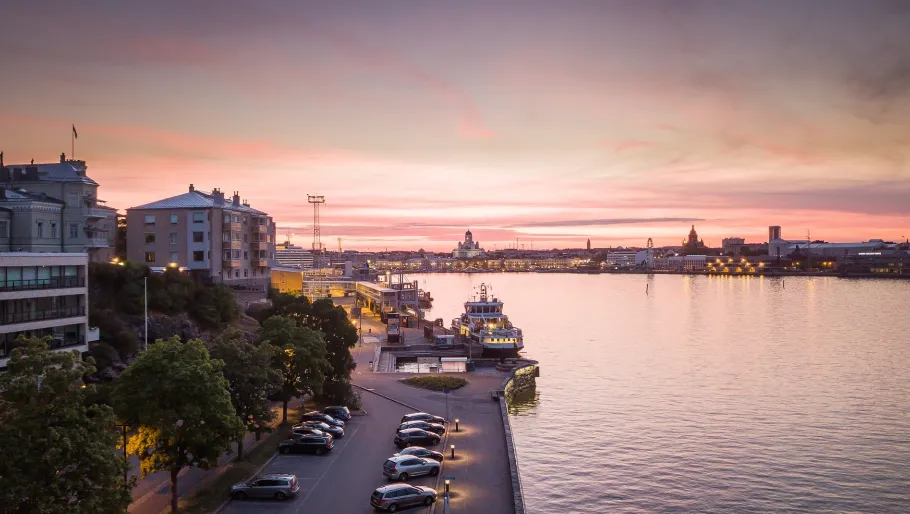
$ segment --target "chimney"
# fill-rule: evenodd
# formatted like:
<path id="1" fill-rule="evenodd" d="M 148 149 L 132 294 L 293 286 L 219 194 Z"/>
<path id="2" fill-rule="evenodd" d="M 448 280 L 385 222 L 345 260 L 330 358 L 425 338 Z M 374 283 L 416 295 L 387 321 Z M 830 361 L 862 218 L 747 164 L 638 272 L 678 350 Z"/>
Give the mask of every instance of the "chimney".
<path id="1" fill-rule="evenodd" d="M 239 191 L 235 191 L 233 195 L 232 202 L 233 206 L 238 207 L 240 206 L 240 202 Z"/>
<path id="2" fill-rule="evenodd" d="M 61 163 L 65 163 L 66 161 L 66 157 L 65 153 L 61 153 L 60 157 L 60 161 Z"/>
<path id="3" fill-rule="evenodd" d="M 194 192 L 195 190 L 194 186 L 195 185 L 191 184 L 189 186 L 189 192 Z"/>
<path id="4" fill-rule="evenodd" d="M 214 202 L 214 206 L 218 207 L 222 207 L 224 204 L 224 193 L 217 188 L 216 187 L 213 191 Z"/>
<path id="5" fill-rule="evenodd" d="M 250 205 L 248 201 L 244 199 L 242 203 L 243 206 L 249 207 Z"/>
<path id="6" fill-rule="evenodd" d="M 3 153 L 4 152 L 0 151 L 0 167 L 3 167 L 4 165 L 3 157 Z"/>

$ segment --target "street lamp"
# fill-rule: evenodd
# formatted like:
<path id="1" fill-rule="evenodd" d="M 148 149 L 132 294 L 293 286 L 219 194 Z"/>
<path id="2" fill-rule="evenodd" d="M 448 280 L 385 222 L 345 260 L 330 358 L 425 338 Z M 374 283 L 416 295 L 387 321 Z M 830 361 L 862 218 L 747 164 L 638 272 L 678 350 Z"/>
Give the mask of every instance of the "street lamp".
<path id="1" fill-rule="evenodd" d="M 459 420 L 457 417 L 455 420 L 455 431 L 458 432 L 459 430 Z"/>
<path id="2" fill-rule="evenodd" d="M 455 446 L 453 443 L 450 447 L 451 451 L 451 458 L 454 459 L 455 457 Z"/>
<path id="3" fill-rule="evenodd" d="M 447 497 L 449 495 L 450 485 L 451 482 L 450 479 L 446 479 L 445 482 L 445 493 Z"/>

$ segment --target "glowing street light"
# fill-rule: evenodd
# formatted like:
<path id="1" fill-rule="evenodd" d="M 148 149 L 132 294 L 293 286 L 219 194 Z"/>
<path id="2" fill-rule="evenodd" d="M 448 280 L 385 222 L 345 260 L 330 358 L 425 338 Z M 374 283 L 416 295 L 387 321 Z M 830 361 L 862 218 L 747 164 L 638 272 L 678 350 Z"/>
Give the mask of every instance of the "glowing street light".
<path id="1" fill-rule="evenodd" d="M 459 420 L 457 417 L 455 420 L 455 431 L 458 432 L 459 430 Z"/>
<path id="2" fill-rule="evenodd" d="M 450 446 L 451 450 L 451 458 L 454 459 L 455 457 L 455 445 L 453 444 Z"/>

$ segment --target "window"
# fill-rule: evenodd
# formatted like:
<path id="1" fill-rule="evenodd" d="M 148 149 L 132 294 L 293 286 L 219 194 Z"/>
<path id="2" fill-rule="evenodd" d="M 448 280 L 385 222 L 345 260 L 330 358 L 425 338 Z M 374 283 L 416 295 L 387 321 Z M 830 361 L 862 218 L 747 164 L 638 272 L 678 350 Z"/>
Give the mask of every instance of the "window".
<path id="1" fill-rule="evenodd" d="M 154 233 L 145 233 L 145 243 L 147 244 L 151 244 L 155 243 L 156 238 L 156 234 Z"/>
<path id="2" fill-rule="evenodd" d="M 231 239 L 231 235 L 230 232 L 223 232 L 223 242 L 225 242 L 229 243 Z"/>
<path id="3" fill-rule="evenodd" d="M 196 223 L 203 223 L 205 220 L 205 213 L 203 212 L 194 212 L 193 215 L 193 222 Z"/>
<path id="4" fill-rule="evenodd" d="M 145 252 L 145 262 L 150 263 L 156 262 L 155 261 L 155 252 Z"/>
<path id="5" fill-rule="evenodd" d="M 178 223 L 178 215 L 174 214 L 171 214 L 169 217 L 170 224 L 175 225 Z"/>
<path id="6" fill-rule="evenodd" d="M 6 221 L 0 221 L 0 237 L 8 237 L 8 222 Z"/>
<path id="7" fill-rule="evenodd" d="M 196 243 L 200 243 L 204 242 L 204 232 L 198 231 L 194 231 L 193 234 L 193 242 Z"/>
<path id="8" fill-rule="evenodd" d="M 43 238 L 44 236 L 44 221 L 42 220 L 38 220 L 36 221 L 37 231 L 37 238 Z"/>
<path id="9" fill-rule="evenodd" d="M 235 274 L 234 272 L 235 278 L 239 278 L 239 270 L 235 270 Z"/>
<path id="10" fill-rule="evenodd" d="M 194 251 L 193 254 L 193 261 L 196 262 L 202 262 L 206 259 L 204 257 L 206 252 L 202 251 Z"/>
<path id="11" fill-rule="evenodd" d="M 144 217 L 144 221 L 145 225 L 154 225 L 156 221 L 155 219 L 155 215 L 145 215 Z"/>
<path id="12" fill-rule="evenodd" d="M 249 260 L 248 253 L 249 252 L 245 251 L 244 250 L 243 255 L 244 260 Z"/>
<path id="13" fill-rule="evenodd" d="M 241 240 L 239 232 L 231 232 L 231 236 L 233 241 L 239 241 Z"/>
<path id="14" fill-rule="evenodd" d="M 243 235 L 243 239 L 244 243 L 248 242 L 248 234 L 244 233 Z"/>
<path id="15" fill-rule="evenodd" d="M 232 259 L 237 260 L 239 260 L 241 257 L 241 251 L 239 250 L 232 250 Z"/>
<path id="16" fill-rule="evenodd" d="M 176 245 L 177 243 L 177 238 L 178 234 L 173 232 L 169 234 L 169 243 L 172 245 Z"/>
<path id="17" fill-rule="evenodd" d="M 178 252 L 170 252 L 170 261 L 168 262 L 178 262 L 179 259 Z"/>
<path id="18" fill-rule="evenodd" d="M 50 224 L 51 237 L 53 238 L 57 238 L 58 237 L 57 230 L 57 222 L 53 221 Z"/>
<path id="19" fill-rule="evenodd" d="M 78 229 L 79 227 L 77 223 L 70 223 L 69 226 L 69 237 L 72 239 L 77 239 L 78 237 Z"/>
<path id="20" fill-rule="evenodd" d="M 247 278 L 248 276 L 248 270 L 246 269 L 244 269 L 244 278 Z"/>
<path id="21" fill-rule="evenodd" d="M 228 261 L 226 260 L 231 260 L 231 255 L 230 250 L 225 250 L 223 253 L 223 260 Z"/>

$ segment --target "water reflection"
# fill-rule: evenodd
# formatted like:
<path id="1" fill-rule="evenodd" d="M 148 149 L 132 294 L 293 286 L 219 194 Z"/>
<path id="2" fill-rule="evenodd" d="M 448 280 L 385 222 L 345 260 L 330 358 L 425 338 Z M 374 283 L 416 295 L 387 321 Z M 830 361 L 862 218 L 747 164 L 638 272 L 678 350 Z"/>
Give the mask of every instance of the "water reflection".
<path id="1" fill-rule="evenodd" d="M 537 408 L 540 402 L 540 392 L 534 387 L 520 392 L 514 395 L 508 403 L 509 414 L 514 416 L 533 415 L 537 413 Z"/>

